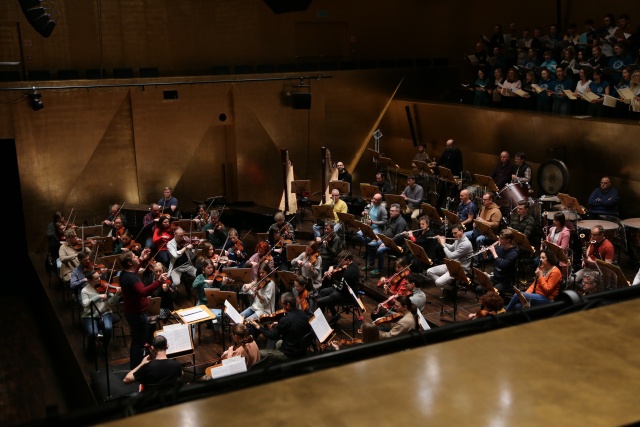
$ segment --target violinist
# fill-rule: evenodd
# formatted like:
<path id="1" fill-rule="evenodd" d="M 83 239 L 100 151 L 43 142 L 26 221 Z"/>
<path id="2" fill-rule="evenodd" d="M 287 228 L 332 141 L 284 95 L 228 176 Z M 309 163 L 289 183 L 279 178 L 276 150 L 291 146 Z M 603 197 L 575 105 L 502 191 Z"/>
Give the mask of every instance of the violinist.
<path id="1" fill-rule="evenodd" d="M 413 304 L 408 296 L 403 295 L 396 298 L 394 304 L 394 312 L 402 314 L 402 317 L 393 324 L 389 331 L 381 331 L 380 334 L 381 339 L 386 339 L 402 335 L 407 334 L 413 330 L 418 330 L 418 322 L 417 307 Z"/>
<path id="2" fill-rule="evenodd" d="M 191 286 L 196 276 L 196 269 L 194 263 L 196 257 L 194 247 L 189 238 L 185 236 L 185 232 L 181 227 L 177 227 L 174 231 L 174 238 L 167 243 L 167 248 L 170 258 L 169 270 L 172 283 L 177 287 L 184 281 L 187 296 L 191 296 Z"/>
<path id="3" fill-rule="evenodd" d="M 427 303 L 427 299 L 425 294 L 421 288 L 425 286 L 426 280 L 420 274 L 416 273 L 410 273 L 406 278 L 406 284 L 405 286 L 409 297 L 412 303 L 416 306 L 419 311 L 422 311 Z"/>
<path id="4" fill-rule="evenodd" d="M 252 336 L 245 325 L 240 323 L 232 326 L 230 332 L 233 343 L 221 356 L 221 360 L 239 356 L 244 357 L 248 370 L 261 359 L 260 351 Z"/>
<path id="5" fill-rule="evenodd" d="M 223 223 L 219 221 L 220 216 L 220 212 L 217 210 L 212 210 L 209 217 L 209 222 L 205 225 L 203 229 L 207 234 L 209 240 L 213 245 L 216 248 L 220 249 L 227 239 L 227 230 Z"/>
<path id="6" fill-rule="evenodd" d="M 197 208 L 197 212 L 196 216 L 192 220 L 195 225 L 195 231 L 202 231 L 204 227 L 209 221 L 209 213 L 207 213 L 207 207 L 203 204 L 199 204 Z"/>
<path id="7" fill-rule="evenodd" d="M 89 280 L 86 274 L 88 271 L 93 269 L 90 254 L 84 251 L 80 251 L 77 255 L 78 265 L 71 273 L 69 286 L 76 300 L 79 301 L 79 296 L 82 289 L 88 284 Z"/>
<path id="8" fill-rule="evenodd" d="M 198 299 L 196 305 L 202 304 L 207 305 L 207 300 L 204 288 L 220 288 L 220 284 L 216 284 L 214 273 L 214 265 L 210 260 L 206 259 L 202 261 L 202 266 L 203 270 L 201 274 L 197 275 L 197 276 L 193 282 L 192 287 L 196 290 L 197 298 Z"/>
<path id="9" fill-rule="evenodd" d="M 198 246 L 198 254 L 195 261 L 196 274 L 201 274 L 203 271 L 203 261 L 208 260 L 213 263 L 214 271 L 218 269 L 219 263 L 218 264 L 219 255 L 215 253 L 215 249 L 211 243 L 207 240 L 203 240 Z"/>
<path id="10" fill-rule="evenodd" d="M 126 219 L 120 215 L 121 207 L 119 204 L 114 204 L 110 206 L 110 211 L 108 216 L 102 223 L 103 225 L 111 228 L 115 228 L 115 223 L 116 218 L 121 218 L 124 226 L 126 227 Z"/>
<path id="11" fill-rule="evenodd" d="M 168 214 L 170 217 L 180 219 L 180 213 L 178 209 L 178 199 L 173 196 L 171 187 L 166 186 L 163 191 L 164 196 L 158 202 L 162 214 Z"/>
<path id="12" fill-rule="evenodd" d="M 314 291 L 311 280 L 296 274 L 294 281 L 292 292 L 296 299 L 296 307 L 306 314 L 310 319 L 314 314 L 314 312 L 317 307 L 317 303 L 311 296 Z"/>
<path id="13" fill-rule="evenodd" d="M 276 227 L 270 227 L 268 234 L 268 240 L 267 244 L 270 246 L 271 250 L 270 255 L 273 259 L 274 268 L 278 269 L 282 264 L 286 262 L 286 244 L 291 242 L 286 240 L 279 234 L 279 229 Z"/>
<path id="14" fill-rule="evenodd" d="M 89 247 L 82 247 L 82 243 L 78 237 L 74 228 L 67 228 L 64 233 L 65 241 L 59 248 L 58 256 L 61 263 L 59 271 L 59 278 L 67 285 L 70 281 L 72 272 L 79 264 L 78 253 L 82 251 L 89 251 Z M 94 240 L 90 240 L 91 246 L 92 248 L 90 253 L 91 257 L 95 254 L 97 247 Z"/>
<path id="15" fill-rule="evenodd" d="M 157 203 L 153 203 L 150 207 L 150 211 L 144 216 L 143 221 L 143 225 L 144 235 L 140 238 L 145 240 L 145 248 L 155 249 L 153 242 L 153 236 L 155 231 L 158 227 L 160 220 L 160 208 Z"/>
<path id="16" fill-rule="evenodd" d="M 114 246 L 118 244 L 122 235 L 127 231 L 124 225 L 124 221 L 122 217 L 119 216 L 113 220 L 113 229 L 109 232 L 108 236 L 112 237 L 114 244 Z"/>
<path id="17" fill-rule="evenodd" d="M 395 274 L 389 278 L 382 277 L 378 283 L 378 287 L 383 287 L 384 294 L 388 296 L 387 300 L 383 301 L 371 314 L 372 320 L 375 320 L 386 315 L 388 311 L 394 307 L 394 300 L 403 295 L 408 296 L 409 292 L 406 287 L 407 281 L 407 277 L 410 273 L 407 262 L 401 258 L 396 260 L 395 267 Z"/>
<path id="18" fill-rule="evenodd" d="M 319 289 L 322 285 L 322 273 L 321 269 L 322 261 L 319 251 L 317 242 L 309 242 L 304 251 L 290 262 L 293 270 L 299 270 L 301 275 L 312 280 L 314 289 Z"/>
<path id="19" fill-rule="evenodd" d="M 48 241 L 48 252 L 52 262 L 55 262 L 58 258 L 59 249 L 62 243 L 63 231 L 64 225 L 60 222 L 64 221 L 64 215 L 59 211 L 54 212 L 52 222 L 48 224 L 46 234 Z"/>
<path id="20" fill-rule="evenodd" d="M 273 230 L 274 228 L 287 243 L 291 243 L 295 242 L 295 232 L 293 227 L 289 223 L 285 222 L 286 220 L 284 213 L 282 211 L 278 211 L 274 216 L 275 223 L 270 226 L 269 231 Z"/>
<path id="21" fill-rule="evenodd" d="M 133 236 L 129 230 L 126 230 L 120 237 L 119 241 L 114 245 L 113 254 L 119 254 L 123 252 L 130 251 L 134 251 L 139 257 L 141 253 L 142 246 L 133 240 Z"/>
<path id="22" fill-rule="evenodd" d="M 178 294 L 177 287 L 167 278 L 162 284 L 153 294 L 154 297 L 161 297 L 159 319 L 165 320 L 171 317 L 171 313 L 175 310 L 174 301 Z M 154 262 L 152 273 L 144 279 L 143 283 L 147 286 L 159 279 L 162 275 L 166 273 L 166 269 L 163 264 L 159 262 Z"/>
<path id="23" fill-rule="evenodd" d="M 171 225 L 169 217 L 161 217 L 158 227 L 154 232 L 153 237 L 153 243 L 157 250 L 155 257 L 155 259 L 163 264 L 167 268 L 169 267 L 170 259 L 169 253 L 167 249 L 167 245 L 174 237 L 174 231 Z"/>
<path id="24" fill-rule="evenodd" d="M 260 315 L 274 313 L 275 309 L 276 287 L 275 283 L 268 277 L 273 271 L 267 264 L 260 265 L 259 276 L 259 280 L 243 285 L 242 292 L 248 294 L 253 301 L 250 307 L 249 307 L 239 314 L 246 320 L 259 319 Z"/>
<path id="25" fill-rule="evenodd" d="M 321 269 L 323 273 L 327 271 L 331 265 L 335 265 L 338 259 L 338 254 L 341 252 L 343 244 L 339 236 L 334 232 L 335 223 L 332 221 L 326 221 L 324 227 L 324 234 L 320 237 L 316 237 L 315 239 L 319 246 L 319 250 L 322 261 Z"/>
<path id="26" fill-rule="evenodd" d="M 337 256 L 340 261 L 339 265 L 329 267 L 326 273 L 327 278 L 332 281 L 333 286 L 325 287 L 319 291 L 318 306 L 323 312 L 327 309 L 331 312 L 332 316 L 329 321 L 330 325 L 338 322 L 340 318 L 336 306 L 344 305 L 354 303 L 352 295 L 349 291 L 349 287 L 357 294 L 360 284 L 360 272 L 356 263 L 353 262 L 353 256 L 351 252 L 344 250 Z"/>
<path id="27" fill-rule="evenodd" d="M 96 352 L 95 338 L 99 332 L 103 334 L 103 345 L 105 349 L 108 348 L 112 335 L 112 327 L 113 323 L 112 312 L 108 304 L 116 304 L 120 297 L 120 289 L 111 295 L 107 292 L 99 292 L 95 289 L 101 282 L 100 273 L 94 269 L 87 272 L 88 286 L 83 287 L 80 294 L 83 311 L 81 316 L 84 328 L 87 334 L 88 340 L 87 350 L 85 354 L 87 358 L 91 360 L 95 358 Z"/>
<path id="28" fill-rule="evenodd" d="M 224 245 L 225 255 L 227 255 L 230 261 L 233 261 L 238 268 L 243 268 L 246 261 L 248 257 L 246 252 L 244 243 L 242 242 L 236 229 L 231 228 L 228 233 L 228 239 L 226 244 Z"/>
<path id="29" fill-rule="evenodd" d="M 473 319 L 483 317 L 489 315 L 495 315 L 505 313 L 504 302 L 501 296 L 495 292 L 488 292 L 480 297 L 481 307 L 476 313 L 472 313 L 468 315 L 468 319 Z"/>
<path id="30" fill-rule="evenodd" d="M 265 241 L 261 241 L 256 245 L 255 252 L 249 259 L 245 264 L 246 268 L 252 268 L 252 280 L 257 280 L 259 275 L 259 266 L 263 264 L 263 263 L 267 263 L 272 270 L 275 268 L 274 263 L 274 258 L 270 255 L 274 252 L 270 250 L 269 243 Z"/>

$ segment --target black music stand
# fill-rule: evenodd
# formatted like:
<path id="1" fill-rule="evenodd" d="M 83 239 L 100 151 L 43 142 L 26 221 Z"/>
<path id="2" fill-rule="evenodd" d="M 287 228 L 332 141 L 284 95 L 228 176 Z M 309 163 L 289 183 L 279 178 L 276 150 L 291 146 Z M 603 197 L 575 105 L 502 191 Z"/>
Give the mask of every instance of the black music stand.
<path id="1" fill-rule="evenodd" d="M 631 284 L 626 278 L 621 270 L 617 265 L 608 263 L 602 260 L 596 259 L 596 265 L 600 273 L 604 276 L 603 271 L 601 270 L 606 270 L 615 274 L 616 279 L 618 288 L 623 287 L 627 287 L 631 285 Z"/>
<path id="2" fill-rule="evenodd" d="M 376 151 L 372 149 L 368 148 L 367 149 L 372 155 L 374 160 L 377 161 L 380 159 L 381 155 Z"/>
<path id="3" fill-rule="evenodd" d="M 332 190 L 337 189 L 340 193 L 340 195 L 349 195 L 351 190 L 350 187 L 350 183 L 345 181 L 330 181 L 329 184 L 329 188 L 331 192 Z"/>
<path id="4" fill-rule="evenodd" d="M 335 212 L 343 226 L 341 230 L 343 237 L 343 241 L 346 247 L 348 247 L 348 237 L 350 237 L 349 230 L 354 229 L 359 230 L 358 222 L 353 214 L 340 212 Z"/>
<path id="5" fill-rule="evenodd" d="M 447 234 L 447 226 L 450 225 L 454 225 L 458 224 L 462 225 L 460 220 L 457 214 L 443 208 L 442 211 L 444 215 L 445 219 L 445 237 Z M 466 228 L 463 224 L 463 229 L 467 230 L 466 229 Z"/>
<path id="6" fill-rule="evenodd" d="M 399 204 L 401 208 L 401 212 L 404 213 L 404 212 L 407 208 L 406 200 L 401 195 L 391 194 L 384 194 L 385 201 L 387 202 L 387 210 L 389 210 L 390 206 L 395 203 Z"/>
<path id="7" fill-rule="evenodd" d="M 399 247 L 392 239 L 383 234 L 376 234 L 376 237 L 381 240 L 384 245 L 388 248 L 387 255 L 387 266 L 388 270 L 387 275 L 391 275 L 391 271 L 390 260 L 391 250 L 401 255 L 404 251 L 403 248 Z"/>
<path id="8" fill-rule="evenodd" d="M 433 261 L 429 258 L 425 251 L 423 247 L 415 243 L 408 239 L 405 239 L 405 244 L 408 249 L 413 256 L 417 259 L 423 263 L 427 265 L 432 265 Z"/>
<path id="9" fill-rule="evenodd" d="M 205 288 L 205 293 L 207 300 L 207 306 L 211 309 L 216 309 L 223 313 L 225 312 L 225 301 L 228 301 L 238 312 L 240 309 L 236 292 L 234 291 L 223 291 L 213 288 Z M 225 328 L 229 330 L 231 325 L 229 321 L 225 321 L 225 316 L 223 315 L 215 319 L 221 325 L 222 344 L 222 348 L 226 348 L 225 341 Z"/>
<path id="10" fill-rule="evenodd" d="M 333 207 L 329 204 L 324 204 L 320 205 L 312 205 L 313 216 L 318 220 L 323 220 L 321 221 L 330 220 L 335 220 L 335 216 L 334 214 Z"/>
<path id="11" fill-rule="evenodd" d="M 481 234 L 493 240 L 494 241 L 498 240 L 498 238 L 493 231 L 490 225 L 489 225 L 477 219 L 473 219 L 476 228 Z"/>
<path id="12" fill-rule="evenodd" d="M 391 158 L 379 156 L 381 157 L 378 160 L 378 166 L 381 167 L 386 170 L 390 169 L 394 169 L 395 184 L 396 192 L 398 192 L 398 177 L 399 165 L 395 163 Z"/>
<path id="13" fill-rule="evenodd" d="M 495 193 L 497 193 L 499 190 L 497 186 L 491 177 L 477 174 L 474 174 L 475 181 L 477 182 L 478 186 L 483 187 L 485 192 L 487 191 L 491 191 Z"/>
<path id="14" fill-rule="evenodd" d="M 373 185 L 361 183 L 360 185 L 361 197 L 365 200 L 370 201 L 373 197 L 376 194 L 380 192 L 379 188 L 375 185 Z"/>
<path id="15" fill-rule="evenodd" d="M 227 286 L 231 285 L 232 286 L 236 286 L 241 285 L 252 282 L 252 268 L 225 268 L 224 273 L 234 282 L 231 284 L 227 284 Z"/>
<path id="16" fill-rule="evenodd" d="M 429 218 L 431 222 L 437 224 L 441 224 L 443 223 L 443 219 L 439 216 L 437 211 L 436 208 L 431 205 L 427 203 L 422 203 L 421 208 L 424 214 L 425 215 Z"/>
<path id="17" fill-rule="evenodd" d="M 290 192 L 296 194 L 297 200 L 298 211 L 300 212 L 300 223 L 302 223 L 304 216 L 304 207 L 309 205 L 304 203 L 303 202 L 303 194 L 306 193 L 311 194 L 311 184 L 310 180 L 293 180 L 290 184 Z M 299 208 L 302 206 L 302 209 Z"/>
<path id="18" fill-rule="evenodd" d="M 452 259 L 445 258 L 444 261 L 447 267 L 450 276 L 454 281 L 451 293 L 452 303 L 452 310 L 451 312 L 444 310 L 444 304 L 441 305 L 441 310 L 440 314 L 441 318 L 445 314 L 450 314 L 455 322 L 458 309 L 457 302 L 457 291 L 463 287 L 458 284 L 463 283 L 468 285 L 472 282 L 470 280 L 466 275 L 466 273 L 460 262 Z"/>
<path id="19" fill-rule="evenodd" d="M 440 179 L 446 181 L 450 183 L 457 184 L 457 183 L 450 169 L 446 168 L 446 167 L 439 166 L 437 167 L 440 173 Z"/>
<path id="20" fill-rule="evenodd" d="M 281 270 L 277 272 L 278 277 L 283 285 L 288 289 L 293 289 L 293 286 L 296 275 L 296 273 L 289 271 L 287 271 Z"/>
<path id="21" fill-rule="evenodd" d="M 434 172 L 431 168 L 427 162 L 420 161 L 416 160 L 412 162 L 416 169 L 421 173 L 425 173 L 431 175 L 435 174 L 434 173 Z"/>
<path id="22" fill-rule="evenodd" d="M 474 274 L 474 280 L 487 292 L 495 292 L 496 294 L 500 294 L 495 288 L 492 283 L 488 274 L 475 267 L 471 267 Z"/>
<path id="23" fill-rule="evenodd" d="M 287 260 L 289 263 L 298 256 L 306 250 L 306 245 L 293 244 L 289 244 L 285 246 Z"/>

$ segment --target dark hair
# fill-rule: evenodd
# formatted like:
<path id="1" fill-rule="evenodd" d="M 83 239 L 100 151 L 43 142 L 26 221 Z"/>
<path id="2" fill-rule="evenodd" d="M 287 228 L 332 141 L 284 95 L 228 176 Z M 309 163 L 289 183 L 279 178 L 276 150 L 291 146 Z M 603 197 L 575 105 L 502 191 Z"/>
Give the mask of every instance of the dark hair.
<path id="1" fill-rule="evenodd" d="M 503 230 L 500 234 L 500 236 L 507 240 L 508 240 L 511 242 L 513 239 L 513 233 L 509 230 Z"/>
<path id="2" fill-rule="evenodd" d="M 395 267 L 399 266 L 404 267 L 406 267 L 408 264 L 407 260 L 404 258 L 397 258 L 395 262 Z"/>
<path id="3" fill-rule="evenodd" d="M 380 340 L 380 330 L 376 324 L 372 322 L 366 322 L 361 325 L 363 343 L 368 343 L 378 341 Z"/>
<path id="4" fill-rule="evenodd" d="M 342 250 L 338 255 L 337 259 L 340 260 L 353 260 L 353 255 L 350 251 L 346 250 Z"/>
<path id="5" fill-rule="evenodd" d="M 464 226 L 463 228 L 462 224 L 455 224 L 452 226 L 452 230 L 457 230 L 455 229 L 462 231 L 464 231 Z"/>
<path id="6" fill-rule="evenodd" d="M 287 292 L 281 295 L 281 300 L 284 306 L 284 304 L 288 304 L 293 307 L 296 307 L 296 300 L 292 293 L 291 292 Z"/>
<path id="7" fill-rule="evenodd" d="M 487 292 L 480 298 L 481 306 L 484 309 L 491 312 L 497 312 L 504 307 L 504 302 L 501 296 L 495 292 Z"/>
<path id="8" fill-rule="evenodd" d="M 232 326 L 230 332 L 235 335 L 241 338 L 245 338 L 247 336 L 248 330 L 246 326 L 242 323 L 237 323 Z"/>
<path id="9" fill-rule="evenodd" d="M 421 287 L 425 284 L 425 279 L 420 274 L 416 273 L 410 273 L 407 277 L 407 282 L 409 282 L 414 283 L 416 287 Z"/>
<path id="10" fill-rule="evenodd" d="M 162 335 L 157 335 L 153 340 L 151 344 L 156 350 L 166 350 L 167 348 L 167 339 Z"/>
<path id="11" fill-rule="evenodd" d="M 400 303 L 402 306 L 407 307 L 412 314 L 413 314 L 415 323 L 415 329 L 419 328 L 417 309 L 416 305 L 412 303 L 409 297 L 410 296 L 402 295 L 396 298 L 396 301 Z"/>
<path id="12" fill-rule="evenodd" d="M 134 254 L 134 253 L 130 251 L 126 251 L 128 252 L 124 252 L 120 257 L 120 261 L 119 259 L 121 265 L 125 270 L 130 267 L 132 266 L 132 262 Z"/>
<path id="13" fill-rule="evenodd" d="M 555 254 L 551 251 L 547 249 L 543 249 L 540 254 L 544 253 L 546 255 L 548 263 L 554 266 L 557 266 L 558 264 L 558 260 Z"/>
<path id="14" fill-rule="evenodd" d="M 428 216 L 424 215 L 423 215 L 418 218 L 418 222 L 425 221 L 428 226 L 430 224 L 430 220 Z"/>
<path id="15" fill-rule="evenodd" d="M 312 279 L 310 278 L 305 277 L 301 275 L 296 274 L 294 278 L 294 281 L 302 285 L 306 290 L 311 291 L 313 288 L 312 283 Z"/>
<path id="16" fill-rule="evenodd" d="M 515 157 L 518 157 L 522 159 L 523 160 L 527 159 L 526 158 L 526 156 L 525 152 L 517 152 L 515 155 Z"/>
<path id="17" fill-rule="evenodd" d="M 265 272 L 267 275 L 271 273 L 272 273 L 272 269 L 268 263 L 266 262 L 264 262 L 260 265 L 259 270 L 260 271 L 265 271 Z"/>
<path id="18" fill-rule="evenodd" d="M 566 218 L 563 212 L 556 212 L 554 215 L 554 220 L 557 220 L 563 228 L 565 226 L 566 222 Z"/>
<path id="19" fill-rule="evenodd" d="M 407 178 L 407 180 L 414 180 L 414 181 L 416 180 L 416 176 L 414 175 L 409 175 Z"/>
<path id="20" fill-rule="evenodd" d="M 523 199 L 524 200 L 520 200 L 517 204 L 519 206 L 525 206 L 528 210 L 529 206 L 529 202 L 528 201 Z"/>
<path id="21" fill-rule="evenodd" d="M 314 253 L 318 251 L 319 246 L 317 242 L 315 241 L 311 241 L 307 246 L 311 248 Z"/>

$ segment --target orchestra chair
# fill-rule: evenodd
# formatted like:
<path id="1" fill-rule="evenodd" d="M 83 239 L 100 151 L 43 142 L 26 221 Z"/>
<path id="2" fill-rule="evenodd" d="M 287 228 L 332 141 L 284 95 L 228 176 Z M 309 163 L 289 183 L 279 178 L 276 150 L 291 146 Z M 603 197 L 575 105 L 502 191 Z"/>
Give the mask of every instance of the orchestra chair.
<path id="1" fill-rule="evenodd" d="M 318 355 L 318 344 L 315 332 L 312 330 L 304 336 L 302 340 L 303 346 L 307 351 L 307 355 Z M 262 362 L 262 357 L 261 360 Z"/>
<path id="2" fill-rule="evenodd" d="M 159 326 L 160 318 L 159 320 L 160 309 L 161 297 L 149 297 L 149 302 L 147 314 L 148 316 L 148 324 L 150 328 L 150 332 L 158 331 Z"/>

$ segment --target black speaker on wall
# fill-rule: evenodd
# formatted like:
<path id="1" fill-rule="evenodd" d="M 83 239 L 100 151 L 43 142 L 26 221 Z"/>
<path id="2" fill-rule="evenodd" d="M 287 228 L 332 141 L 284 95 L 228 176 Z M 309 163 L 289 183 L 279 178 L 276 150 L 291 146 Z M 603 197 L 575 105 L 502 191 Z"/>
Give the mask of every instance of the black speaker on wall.
<path id="1" fill-rule="evenodd" d="M 310 109 L 311 103 L 311 93 L 296 93 L 295 91 L 292 95 L 292 103 L 293 109 Z"/>
<path id="2" fill-rule="evenodd" d="M 45 0 L 44 2 L 41 0 L 18 0 L 24 14 L 28 21 L 35 30 L 44 37 L 49 37 L 56 26 L 56 21 L 50 18 L 53 16 L 55 17 L 60 15 L 60 11 L 54 11 L 49 7 L 49 3 Z"/>
<path id="3" fill-rule="evenodd" d="M 306 11 L 312 0 L 263 0 L 268 7 L 276 14 L 293 12 Z"/>

